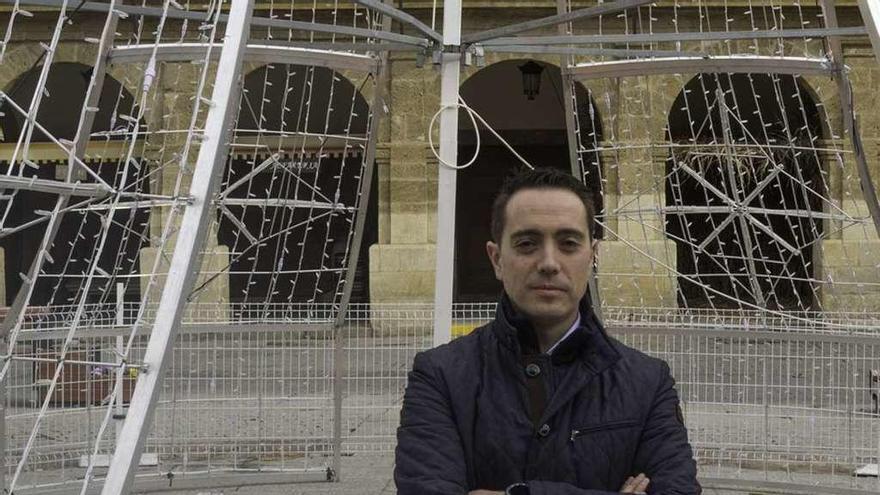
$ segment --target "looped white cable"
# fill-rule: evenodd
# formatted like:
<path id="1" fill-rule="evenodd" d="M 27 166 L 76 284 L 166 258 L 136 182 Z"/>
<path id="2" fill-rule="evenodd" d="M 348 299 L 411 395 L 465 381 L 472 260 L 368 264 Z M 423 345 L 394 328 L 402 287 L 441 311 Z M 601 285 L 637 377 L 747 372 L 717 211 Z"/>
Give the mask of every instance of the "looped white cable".
<path id="1" fill-rule="evenodd" d="M 518 159 L 528 168 L 535 169 L 530 163 L 514 150 L 512 146 L 499 135 L 475 110 L 468 106 L 460 95 L 458 103 L 450 105 L 441 105 L 440 109 L 434 114 L 429 124 L 428 137 L 430 149 L 441 165 L 456 170 L 462 170 L 467 168 L 473 164 L 479 155 L 481 144 L 481 136 L 477 123 L 477 119 L 481 123 Z M 466 163 L 462 165 L 452 164 L 447 162 L 441 158 L 438 152 L 435 148 L 433 140 L 433 131 L 434 125 L 437 119 L 442 112 L 451 108 L 461 108 L 467 111 L 468 115 L 471 120 L 476 136 L 476 145 L 473 157 Z"/>

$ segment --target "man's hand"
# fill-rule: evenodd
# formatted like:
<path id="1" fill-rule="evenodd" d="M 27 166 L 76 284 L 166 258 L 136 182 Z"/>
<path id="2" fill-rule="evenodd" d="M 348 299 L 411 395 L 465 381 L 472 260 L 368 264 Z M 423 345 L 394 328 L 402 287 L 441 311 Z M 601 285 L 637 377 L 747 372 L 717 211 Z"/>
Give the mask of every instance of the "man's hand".
<path id="1" fill-rule="evenodd" d="M 644 473 L 641 473 L 635 477 L 630 476 L 625 482 L 621 488 L 619 493 L 628 494 L 645 494 L 650 481 L 648 477 L 646 477 Z"/>
<path id="2" fill-rule="evenodd" d="M 492 491 L 480 489 L 481 490 L 478 490 L 470 491 L 468 495 L 504 495 L 504 491 Z"/>

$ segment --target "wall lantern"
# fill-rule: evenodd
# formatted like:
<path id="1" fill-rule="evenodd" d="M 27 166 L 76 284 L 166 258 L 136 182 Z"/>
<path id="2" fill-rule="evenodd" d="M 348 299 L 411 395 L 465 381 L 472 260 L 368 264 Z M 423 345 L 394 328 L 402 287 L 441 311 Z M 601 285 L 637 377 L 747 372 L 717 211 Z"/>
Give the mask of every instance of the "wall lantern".
<path id="1" fill-rule="evenodd" d="M 539 93 L 540 89 L 541 77 L 544 67 L 530 60 L 526 63 L 518 67 L 522 75 L 523 92 L 527 97 L 528 100 L 534 100 Z"/>

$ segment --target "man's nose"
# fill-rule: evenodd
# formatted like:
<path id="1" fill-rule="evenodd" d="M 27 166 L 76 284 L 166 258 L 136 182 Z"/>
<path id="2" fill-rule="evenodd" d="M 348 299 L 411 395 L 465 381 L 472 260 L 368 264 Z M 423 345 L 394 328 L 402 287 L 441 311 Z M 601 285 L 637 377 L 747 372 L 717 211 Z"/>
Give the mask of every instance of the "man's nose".
<path id="1" fill-rule="evenodd" d="M 539 267 L 538 265 L 539 272 L 547 274 L 554 274 L 558 272 L 560 268 L 558 256 L 560 255 L 553 246 L 549 246 L 542 250 L 542 256 L 539 262 Z"/>

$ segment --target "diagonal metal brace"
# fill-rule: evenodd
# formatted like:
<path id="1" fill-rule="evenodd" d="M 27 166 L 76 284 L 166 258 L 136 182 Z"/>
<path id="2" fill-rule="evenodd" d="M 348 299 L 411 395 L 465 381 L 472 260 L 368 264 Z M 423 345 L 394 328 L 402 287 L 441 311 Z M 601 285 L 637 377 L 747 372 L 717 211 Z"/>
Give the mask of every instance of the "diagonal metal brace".
<path id="1" fill-rule="evenodd" d="M 428 41 L 421 38 L 395 33 L 362 28 L 302 21 L 296 21 L 284 19 L 273 19 L 262 17 L 254 17 L 251 22 L 252 26 L 275 27 L 310 32 L 357 36 L 384 40 L 397 43 L 425 47 L 429 45 Z M 206 12 L 185 10 L 170 9 L 166 11 L 162 8 L 131 5 L 116 5 L 115 10 L 131 15 L 155 17 L 205 22 L 209 21 Z M 57 7 L 61 5 L 61 0 L 0 0 L 0 4 L 15 4 Z M 81 11 L 100 12 L 107 12 L 111 9 L 109 3 L 84 1 L 77 4 L 77 9 Z M 220 14 L 219 23 L 229 23 L 229 14 Z"/>
<path id="2" fill-rule="evenodd" d="M 149 366 L 149 372 L 138 375 L 128 414 L 119 437 L 102 492 L 103 495 L 118 495 L 130 493 L 134 477 L 156 407 L 164 373 L 186 303 L 200 269 L 200 254 L 215 212 L 212 201 L 216 194 L 228 149 L 229 135 L 237 108 L 243 54 L 248 36 L 254 0 L 232 0 L 224 40 L 223 50 L 217 67 L 211 99 L 215 104 L 208 109 L 203 133 L 210 139 L 201 145 L 193 172 L 189 195 L 194 201 L 184 210 L 150 338 L 143 356 L 143 363 Z"/>
<path id="3" fill-rule="evenodd" d="M 555 15 L 484 31 L 467 35 L 461 37 L 462 43 L 473 43 L 504 36 L 508 36 L 544 27 L 567 23 L 580 19 L 589 18 L 616 13 L 628 9 L 652 3 L 656 0 L 619 0 L 612 2 L 605 3 L 597 6 L 576 10 L 568 13 Z"/>
<path id="4" fill-rule="evenodd" d="M 413 16 L 407 13 L 388 5 L 375 0 L 354 0 L 355 3 L 359 4 L 386 15 L 392 18 L 409 25 L 430 38 L 440 45 L 443 44 L 443 36 Z"/>
<path id="5" fill-rule="evenodd" d="M 649 44 L 692 41 L 710 41 L 768 39 L 815 38 L 820 38 L 830 36 L 864 36 L 867 32 L 864 27 L 846 27 L 838 28 L 789 29 L 746 31 L 692 32 L 612 34 L 586 35 L 523 36 L 498 38 L 484 41 L 483 46 L 508 45 L 535 45 L 539 46 L 560 45 L 570 46 L 596 44 L 631 44 L 640 43 Z"/>
<path id="6" fill-rule="evenodd" d="M 97 197 L 104 197 L 114 193 L 114 190 L 97 183 L 85 183 L 77 182 L 75 183 L 63 181 L 6 175 L 0 175 L 0 189 L 24 190 L 29 191 L 72 196 Z"/>

